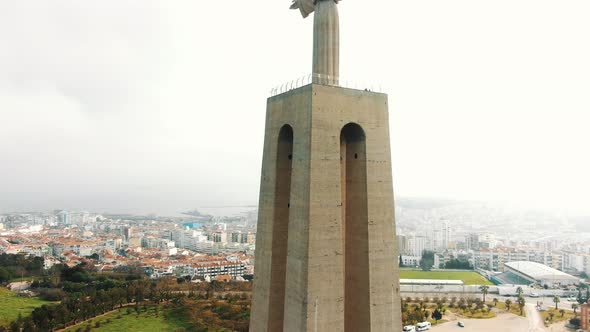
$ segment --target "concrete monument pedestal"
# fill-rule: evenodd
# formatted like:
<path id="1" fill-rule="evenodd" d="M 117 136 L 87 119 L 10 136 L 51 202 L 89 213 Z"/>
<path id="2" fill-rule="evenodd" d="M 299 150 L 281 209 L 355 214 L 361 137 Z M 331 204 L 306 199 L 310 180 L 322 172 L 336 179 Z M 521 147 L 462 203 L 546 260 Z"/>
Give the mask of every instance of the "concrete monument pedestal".
<path id="1" fill-rule="evenodd" d="M 349 332 L 390 331 L 401 328 L 398 261 L 396 256 L 394 214 L 391 169 L 387 96 L 383 94 L 323 85 L 311 84 L 268 99 L 263 163 L 260 194 L 251 331 L 345 331 Z"/>

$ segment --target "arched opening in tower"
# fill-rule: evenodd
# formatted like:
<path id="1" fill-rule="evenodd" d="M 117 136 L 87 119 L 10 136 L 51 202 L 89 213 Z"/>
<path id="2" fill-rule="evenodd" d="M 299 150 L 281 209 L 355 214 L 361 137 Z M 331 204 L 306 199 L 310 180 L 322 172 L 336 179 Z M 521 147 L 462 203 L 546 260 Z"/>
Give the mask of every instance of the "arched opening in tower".
<path id="1" fill-rule="evenodd" d="M 358 331 L 370 331 L 370 309 L 369 298 L 370 294 L 369 275 L 369 251 L 368 222 L 366 141 L 364 130 L 358 124 L 350 123 L 342 128 L 340 139 L 341 143 L 341 170 L 343 246 L 344 250 L 344 281 L 345 331 L 349 332 Z"/>
<path id="2" fill-rule="evenodd" d="M 293 131 L 292 127 L 284 124 L 279 133 L 276 160 L 276 181 L 274 197 L 274 206 L 272 240 L 272 244 L 271 271 L 268 331 L 283 331 L 286 274 L 288 230 L 290 203 L 291 176 L 292 170 L 293 148 Z"/>

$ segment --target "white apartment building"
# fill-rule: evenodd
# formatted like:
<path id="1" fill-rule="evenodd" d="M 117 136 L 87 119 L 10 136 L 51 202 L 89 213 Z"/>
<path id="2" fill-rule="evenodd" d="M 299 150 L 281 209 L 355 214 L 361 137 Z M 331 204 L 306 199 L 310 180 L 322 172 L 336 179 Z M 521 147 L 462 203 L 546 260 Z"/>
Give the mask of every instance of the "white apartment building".
<path id="1" fill-rule="evenodd" d="M 528 250 L 521 250 L 501 248 L 497 248 L 495 249 L 483 249 L 474 252 L 474 264 L 475 268 L 480 268 L 486 270 L 505 272 L 504 264 L 509 262 L 520 261 L 529 261 L 543 264 L 558 270 L 564 270 L 564 254 L 559 252 L 544 252 Z"/>
<path id="2" fill-rule="evenodd" d="M 401 256 L 402 264 L 407 267 L 412 267 L 419 266 L 421 260 L 421 256 L 411 256 L 403 255 Z"/>
<path id="3" fill-rule="evenodd" d="M 421 256 L 424 250 L 431 250 L 431 243 L 430 239 L 425 236 L 418 235 L 414 235 L 414 236 L 409 239 L 408 238 L 409 254 L 412 256 Z"/>
<path id="4" fill-rule="evenodd" d="M 234 279 L 244 274 L 245 264 L 238 262 L 205 262 L 193 264 L 193 275 L 213 278 L 219 275 L 230 275 Z"/>
<path id="5" fill-rule="evenodd" d="M 177 248 L 184 248 L 194 250 L 195 246 L 195 242 L 207 241 L 207 237 L 199 230 L 185 229 L 174 231 L 171 232 L 171 238 L 176 244 Z"/>
<path id="6" fill-rule="evenodd" d="M 149 236 L 150 237 L 146 237 L 142 238 L 142 247 L 149 248 L 157 248 L 164 249 L 175 248 L 175 242 L 168 239 L 165 239 L 157 238 Z"/>

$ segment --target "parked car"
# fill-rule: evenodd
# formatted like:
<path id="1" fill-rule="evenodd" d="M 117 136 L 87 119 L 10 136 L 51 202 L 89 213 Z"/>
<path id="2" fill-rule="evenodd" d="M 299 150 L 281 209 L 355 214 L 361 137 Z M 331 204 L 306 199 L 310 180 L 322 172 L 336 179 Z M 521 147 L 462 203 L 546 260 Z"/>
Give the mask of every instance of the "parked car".
<path id="1" fill-rule="evenodd" d="M 413 325 L 408 325 L 403 327 L 403 332 L 416 332 L 415 326 Z"/>
<path id="2" fill-rule="evenodd" d="M 465 324 L 461 321 L 459 321 L 458 324 L 459 327 L 465 327 Z"/>
<path id="3" fill-rule="evenodd" d="M 429 322 L 421 322 L 417 324 L 417 331 L 426 331 L 430 329 L 431 325 L 431 323 Z"/>
<path id="4" fill-rule="evenodd" d="M 538 298 L 539 296 L 539 294 L 534 292 L 533 292 L 528 295 L 531 297 Z"/>

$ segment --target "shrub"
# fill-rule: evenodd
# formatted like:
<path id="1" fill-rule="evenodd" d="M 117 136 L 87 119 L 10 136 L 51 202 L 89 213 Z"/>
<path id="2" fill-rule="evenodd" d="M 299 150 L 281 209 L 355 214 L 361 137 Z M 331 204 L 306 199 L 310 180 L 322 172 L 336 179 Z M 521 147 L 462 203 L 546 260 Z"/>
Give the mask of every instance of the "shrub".
<path id="1" fill-rule="evenodd" d="M 50 301 L 60 301 L 64 298 L 65 294 L 61 289 L 40 289 L 39 292 L 40 296 L 43 300 Z"/>
<path id="2" fill-rule="evenodd" d="M 569 323 L 577 328 L 580 326 L 580 318 L 576 317 L 571 319 L 570 318 Z"/>

